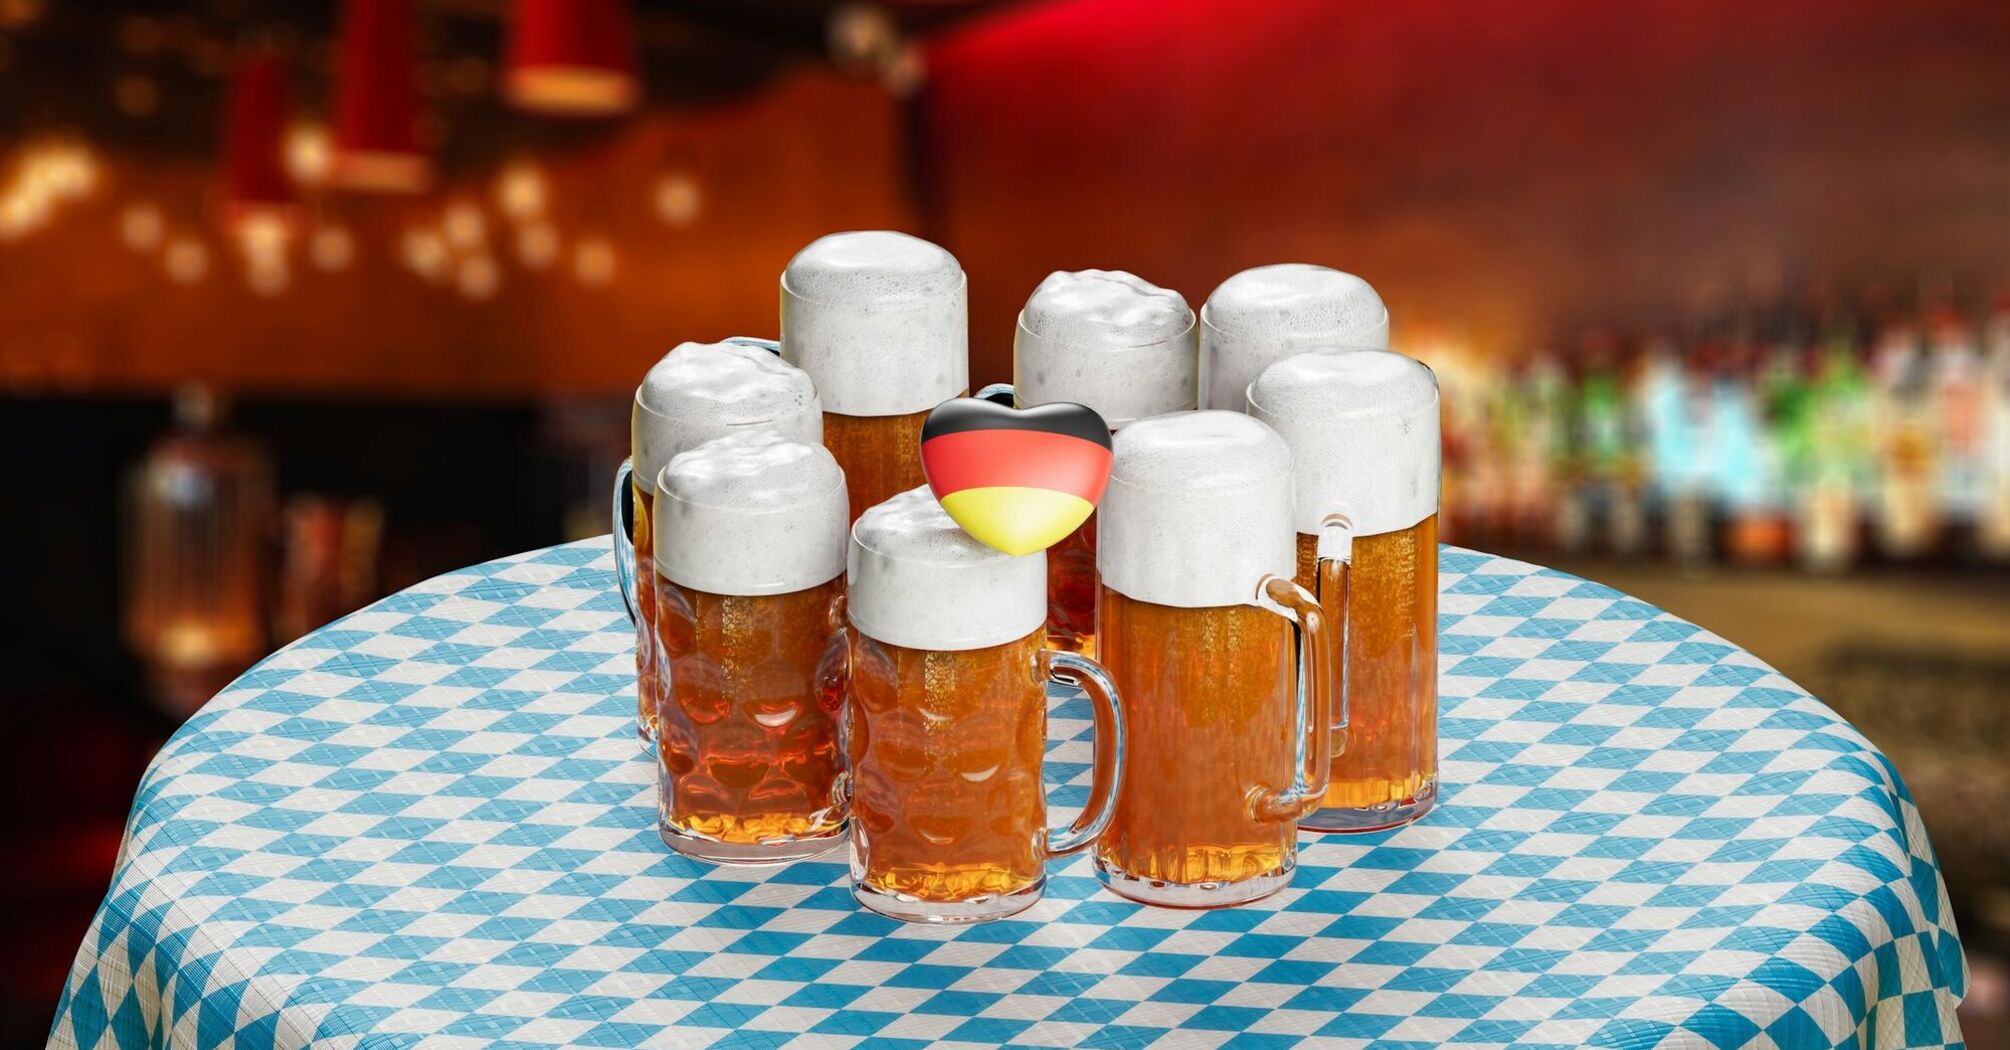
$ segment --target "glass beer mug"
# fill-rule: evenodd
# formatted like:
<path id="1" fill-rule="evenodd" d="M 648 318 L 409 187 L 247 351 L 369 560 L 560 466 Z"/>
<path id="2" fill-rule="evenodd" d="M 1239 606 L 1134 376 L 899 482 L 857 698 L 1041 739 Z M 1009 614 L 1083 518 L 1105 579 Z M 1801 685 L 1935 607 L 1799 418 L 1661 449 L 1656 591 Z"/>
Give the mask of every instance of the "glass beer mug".
<path id="1" fill-rule="evenodd" d="M 980 397 L 1001 391 L 1021 408 L 1065 400 L 1087 406 L 1101 415 L 1113 432 L 1134 420 L 1195 408 L 1198 364 L 1194 313 L 1179 293 L 1158 287 L 1124 271 L 1053 272 L 1035 289 L 1018 316 L 1014 346 L 1014 384 L 987 387 Z M 1096 520 L 1093 514 L 1071 534 L 1048 549 L 1048 630 L 1050 643 L 1058 648 L 1094 655 L 1095 565 Z"/>
<path id="2" fill-rule="evenodd" d="M 1242 413 L 1204 411 L 1172 414 L 1134 423 L 1116 434 L 1113 472 L 1100 509 L 1098 650 L 1120 692 L 1130 741 L 1116 813 L 1097 846 L 1096 867 L 1106 886 L 1123 896 L 1149 904 L 1205 908 L 1239 904 L 1266 896 L 1288 884 L 1296 864 L 1297 822 L 1321 803 L 1338 735 L 1326 728 L 1346 722 L 1346 691 L 1334 688 L 1335 639 L 1317 599 L 1293 582 L 1292 455 L 1280 436 Z"/>
<path id="3" fill-rule="evenodd" d="M 907 921 L 955 923 L 998 919 L 1032 906 L 1043 893 L 1045 860 L 1086 849 L 1107 826 L 1122 783 L 1125 734 L 1116 691 L 1098 664 L 1079 655 L 1045 648 L 1045 565 L 1041 553 L 1015 557 L 982 545 L 953 522 L 926 488 L 916 488 L 867 510 L 853 526 L 847 558 L 849 642 L 845 713 L 852 821 L 850 864 L 854 898 L 873 911 Z M 1096 707 L 1096 757 L 1089 802 L 1070 828 L 1049 831 L 1041 769 L 1046 740 L 1046 684 L 1052 679 L 1082 686 Z"/>
<path id="4" fill-rule="evenodd" d="M 781 354 L 810 374 L 824 402 L 823 440 L 845 472 L 853 521 L 868 507 L 924 482 L 919 455 L 921 429 L 930 409 L 968 390 L 966 278 L 954 256 L 930 242 L 888 230 L 830 234 L 811 243 L 791 260 L 781 277 Z"/>
<path id="5" fill-rule="evenodd" d="M 776 863 L 815 855 L 836 847 L 845 829 L 837 736 L 844 640 L 841 628 L 846 500 L 841 472 L 826 449 L 766 431 L 750 431 L 715 439 L 674 457 L 658 476 L 654 519 L 657 637 L 664 682 L 658 722 L 659 832 L 666 844 L 687 855 L 719 863 Z"/>
<path id="6" fill-rule="evenodd" d="M 1265 367 L 1290 354 L 1321 346 L 1387 347 L 1389 338 L 1389 313 L 1376 291 L 1358 276 L 1311 264 L 1278 264 L 1247 269 L 1228 278 L 1209 296 L 1200 313 L 1200 379 L 1202 408 L 1245 412 L 1247 387 Z"/>
<path id="7" fill-rule="evenodd" d="M 1431 370 L 1410 357 L 1383 349 L 1312 351 L 1289 357 L 1265 369 L 1247 391 L 1251 414 L 1273 427 L 1291 447 L 1295 457 L 1298 583 L 1317 593 L 1329 617 L 1343 618 L 1351 656 L 1342 670 L 1351 690 L 1345 753 L 1336 753 L 1323 807 L 1300 824 L 1319 831 L 1367 831 L 1405 824 L 1431 809 L 1437 794 L 1436 652 L 1437 530 L 1441 459 L 1438 388 Z M 1336 549 L 1351 545 L 1350 571 L 1345 581 L 1329 575 Z M 1327 535 L 1326 518 L 1336 512 L 1351 520 L 1351 535 Z"/>
<path id="8" fill-rule="evenodd" d="M 718 436 L 745 430 L 772 430 L 800 441 L 820 442 L 822 434 L 821 404 L 808 375 L 782 361 L 765 341 L 737 338 L 714 344 L 682 343 L 651 368 L 635 393 L 632 414 L 632 457 L 617 470 L 613 488 L 612 537 L 618 583 L 631 620 L 637 625 L 638 733 L 645 743 L 653 741 L 659 683 L 654 648 L 656 617 L 653 577 L 654 539 L 652 524 L 656 477 L 672 457 Z"/>

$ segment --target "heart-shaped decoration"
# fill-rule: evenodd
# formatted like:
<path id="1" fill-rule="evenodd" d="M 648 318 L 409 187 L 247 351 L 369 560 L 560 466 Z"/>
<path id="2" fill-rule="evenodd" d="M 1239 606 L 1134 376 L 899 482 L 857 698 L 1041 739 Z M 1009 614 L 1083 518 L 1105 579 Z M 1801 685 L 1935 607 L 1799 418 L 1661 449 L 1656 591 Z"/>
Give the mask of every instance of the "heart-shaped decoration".
<path id="1" fill-rule="evenodd" d="M 1084 405 L 1060 402 L 1019 409 L 977 398 L 958 398 L 943 403 L 932 410 L 923 427 L 920 456 L 929 487 L 949 515 L 970 535 L 989 546 L 1016 556 L 1043 550 L 1067 536 L 1090 516 L 1103 494 L 1113 462 L 1109 427 L 1098 413 Z"/>

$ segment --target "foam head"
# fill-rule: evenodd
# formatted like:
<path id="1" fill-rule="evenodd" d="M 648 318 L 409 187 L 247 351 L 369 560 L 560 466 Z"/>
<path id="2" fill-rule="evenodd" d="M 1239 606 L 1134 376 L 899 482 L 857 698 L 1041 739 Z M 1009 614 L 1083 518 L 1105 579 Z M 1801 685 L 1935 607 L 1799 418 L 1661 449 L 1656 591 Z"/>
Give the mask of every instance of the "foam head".
<path id="1" fill-rule="evenodd" d="M 1194 313 L 1179 292 L 1161 288 L 1123 271 L 1088 270 L 1051 273 L 1035 290 L 1020 313 L 1015 340 L 1014 396 L 1024 407 L 1063 400 L 1084 404 L 1098 412 L 1113 429 L 1144 417 L 1193 408 L 1196 404 L 1198 355 Z"/>
<path id="2" fill-rule="evenodd" d="M 652 491 L 657 474 L 676 455 L 721 435 L 744 429 L 770 429 L 794 439 L 814 443 L 822 440 L 822 405 L 809 375 L 759 346 L 730 341 L 718 343 L 683 342 L 651 367 L 636 393 L 632 418 L 632 444 L 635 478 L 644 491 Z"/>
<path id="3" fill-rule="evenodd" d="M 1441 465 L 1439 394 L 1434 374 L 1419 361 L 1388 350 L 1327 350 L 1298 353 L 1267 367 L 1250 386 L 1247 395 L 1250 413 L 1276 430 L 1292 448 L 1296 463 L 1294 526 L 1298 532 L 1316 536 L 1325 517 L 1336 512 L 1348 516 L 1356 535 L 1374 535 L 1406 529 L 1438 511 Z"/>
<path id="4" fill-rule="evenodd" d="M 1292 455 L 1284 441 L 1269 427 L 1243 413 L 1196 410 L 1137 421 L 1114 436 L 1114 462 L 1107 489 L 1098 510 L 1098 568 L 1104 584 L 1133 599 L 1177 607 L 1209 607 L 1256 603 L 1259 581 L 1268 574 L 1291 578 L 1295 572 L 1295 541 L 1291 525 Z"/>
<path id="5" fill-rule="evenodd" d="M 951 254 L 928 241 L 888 230 L 828 234 L 805 247 L 790 262 L 781 277 L 781 338 L 784 356 L 813 376 L 828 411 L 853 416 L 901 415 L 926 410 L 967 390 L 967 284 L 962 269 Z"/>
<path id="6" fill-rule="evenodd" d="M 851 625 L 875 640 L 909 648 L 957 651 L 991 647 L 1020 639 L 1044 626 L 1046 615 L 1046 564 L 1044 551 L 1014 557 L 980 543 L 956 524 L 925 486 L 906 491 L 865 511 L 853 526 L 847 556 L 847 608 Z"/>
<path id="7" fill-rule="evenodd" d="M 844 542 L 848 507 L 842 471 L 824 446 L 793 440 L 770 431 L 752 430 L 717 438 L 675 456 L 659 475 L 654 530 L 656 570 L 676 584 L 716 594 L 769 595 L 794 592 L 825 583 L 845 570 Z"/>
<path id="8" fill-rule="evenodd" d="M 1201 378 L 1203 407 L 1244 411 L 1246 388 L 1266 366 L 1294 352 L 1315 347 L 1387 348 L 1389 337 L 1389 314 L 1379 295 L 1367 282 L 1352 274 L 1311 264 L 1281 264 L 1247 269 L 1230 277 L 1214 290 L 1201 310 Z"/>

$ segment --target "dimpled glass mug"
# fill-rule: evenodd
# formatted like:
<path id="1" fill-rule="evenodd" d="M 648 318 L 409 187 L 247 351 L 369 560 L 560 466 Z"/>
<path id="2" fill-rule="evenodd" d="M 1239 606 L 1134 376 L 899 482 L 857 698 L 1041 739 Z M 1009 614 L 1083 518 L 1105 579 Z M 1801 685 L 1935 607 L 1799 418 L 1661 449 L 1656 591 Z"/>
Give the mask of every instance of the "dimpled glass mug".
<path id="1" fill-rule="evenodd" d="M 776 863 L 820 854 L 840 844 L 845 827 L 837 724 L 842 700 L 845 495 L 842 473 L 824 447 L 754 430 L 717 438 L 674 457 L 658 476 L 654 530 L 658 541 L 653 584 L 665 692 L 658 706 L 659 829 L 664 842 L 685 855 L 725 863 Z"/>
<path id="2" fill-rule="evenodd" d="M 656 709 L 661 690 L 654 643 L 656 615 L 653 580 L 655 482 L 662 468 L 676 455 L 721 435 L 748 430 L 772 430 L 798 441 L 819 442 L 822 436 L 822 405 L 807 374 L 779 360 L 773 343 L 736 337 L 717 344 L 681 343 L 649 370 L 633 399 L 631 457 L 618 468 L 613 488 L 612 535 L 617 579 L 629 616 L 637 627 L 637 733 L 646 744 L 654 742 Z"/>
<path id="3" fill-rule="evenodd" d="M 827 235 L 804 247 L 788 264 L 780 281 L 781 354 L 811 375 L 824 402 L 824 440 L 845 472 L 852 520 L 871 506 L 925 481 L 919 458 L 920 433 L 930 409 L 968 390 L 967 282 L 953 255 L 926 240 L 891 231 L 857 231 Z"/>
<path id="4" fill-rule="evenodd" d="M 1014 384 L 989 386 L 978 395 L 1028 407 L 1060 401 L 1084 404 L 1099 413 L 1113 432 L 1135 420 L 1196 407 L 1198 358 L 1195 315 L 1182 296 L 1122 271 L 1053 272 L 1034 290 L 1019 314 L 1014 340 Z M 1093 513 L 1079 528 L 1047 550 L 1049 585 L 1049 639 L 1057 647 L 1094 656 L 1094 613 L 1098 584 L 1095 565 L 1096 521 Z"/>
<path id="5" fill-rule="evenodd" d="M 1251 414 L 1280 432 L 1295 456 L 1298 583 L 1317 593 L 1329 617 L 1343 619 L 1351 656 L 1340 670 L 1350 685 L 1350 716 L 1345 753 L 1336 753 L 1323 807 L 1300 823 L 1303 828 L 1324 831 L 1370 831 L 1408 823 L 1430 810 L 1438 788 L 1436 674 L 1437 548 L 1441 458 L 1438 388 L 1431 370 L 1411 357 L 1381 349 L 1311 351 L 1289 357 L 1265 369 L 1247 391 Z M 1351 520 L 1351 572 L 1343 582 L 1320 563 L 1325 517 L 1337 510 Z"/>
<path id="6" fill-rule="evenodd" d="M 1326 727 L 1346 724 L 1346 690 L 1330 670 L 1345 654 L 1315 596 L 1293 582 L 1292 455 L 1282 439 L 1263 423 L 1240 413 L 1201 410 L 1141 420 L 1117 432 L 1111 477 L 1100 510 L 1098 566 L 1103 581 L 1096 622 L 1099 657 L 1120 691 L 1130 743 L 1115 815 L 1096 847 L 1096 868 L 1109 889 L 1143 903 L 1180 907 L 1218 907 L 1254 901 L 1287 885 L 1296 865 L 1297 822 L 1321 803 L 1335 745 L 1346 741 Z"/>
<path id="7" fill-rule="evenodd" d="M 1034 905 L 1044 890 L 1046 860 L 1086 849 L 1109 823 L 1123 773 L 1124 729 L 1117 693 L 1099 665 L 1077 654 L 1045 648 L 1045 567 L 1042 553 L 1013 557 L 978 543 L 953 522 L 926 487 L 908 491 L 866 511 L 853 526 L 847 557 L 849 641 L 844 732 L 849 768 L 852 821 L 850 865 L 854 897 L 870 910 L 909 922 L 958 923 L 1002 918 Z M 1047 684 L 1052 679 L 1082 686 L 1096 706 L 1096 759 L 1089 801 L 1072 827 L 1049 831 L 1041 769 L 1046 746 Z"/>

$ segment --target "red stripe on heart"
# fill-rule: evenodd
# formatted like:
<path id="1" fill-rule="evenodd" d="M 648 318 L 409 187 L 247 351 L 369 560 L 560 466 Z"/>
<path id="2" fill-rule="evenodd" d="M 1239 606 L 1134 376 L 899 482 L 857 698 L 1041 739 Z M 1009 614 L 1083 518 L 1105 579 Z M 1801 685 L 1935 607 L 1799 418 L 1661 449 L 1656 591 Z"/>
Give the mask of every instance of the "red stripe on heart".
<path id="1" fill-rule="evenodd" d="M 1068 493 L 1093 504 L 1099 502 L 1107 483 L 1112 460 L 1110 448 L 1073 436 L 1042 431 L 998 428 L 952 432 L 931 438 L 921 444 L 921 460 L 930 487 L 939 498 L 964 489 L 1006 486 L 1048 489 Z"/>

